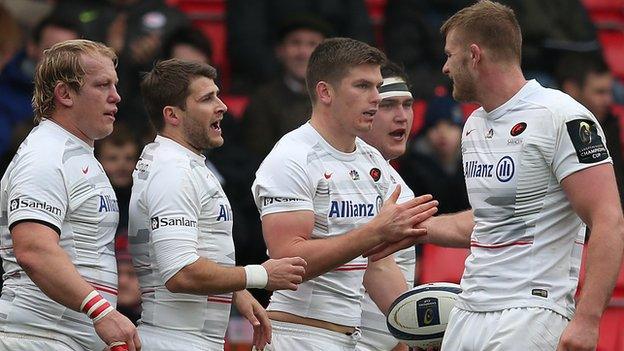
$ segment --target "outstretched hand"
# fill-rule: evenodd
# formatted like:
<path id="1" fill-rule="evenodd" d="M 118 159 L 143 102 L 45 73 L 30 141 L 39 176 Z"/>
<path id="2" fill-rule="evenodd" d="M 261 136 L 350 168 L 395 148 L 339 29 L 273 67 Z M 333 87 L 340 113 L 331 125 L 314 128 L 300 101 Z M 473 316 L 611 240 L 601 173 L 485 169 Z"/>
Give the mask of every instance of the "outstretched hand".
<path id="1" fill-rule="evenodd" d="M 423 195 L 399 204 L 397 202 L 401 192 L 400 186 L 397 186 L 393 193 L 384 203 L 380 212 L 372 221 L 379 231 L 383 232 L 383 243 L 364 254 L 365 257 L 371 256 L 375 261 L 387 256 L 392 253 L 415 244 L 422 237 L 427 234 L 427 230 L 423 227 L 419 227 L 419 224 L 431 217 L 437 212 L 437 208 L 438 202 L 430 195 Z"/>

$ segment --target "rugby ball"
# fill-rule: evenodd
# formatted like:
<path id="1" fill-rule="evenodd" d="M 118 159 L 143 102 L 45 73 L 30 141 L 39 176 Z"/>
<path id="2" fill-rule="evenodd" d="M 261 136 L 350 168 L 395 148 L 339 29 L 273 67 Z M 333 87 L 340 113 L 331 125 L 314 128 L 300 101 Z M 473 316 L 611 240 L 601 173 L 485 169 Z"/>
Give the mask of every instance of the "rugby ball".
<path id="1" fill-rule="evenodd" d="M 429 347 L 440 347 L 447 325 L 450 313 L 455 304 L 458 294 L 462 291 L 459 285 L 451 283 L 441 282 L 421 285 L 411 289 L 399 296 L 390 307 L 387 319 L 387 327 L 391 334 L 400 341 L 412 347 L 417 347 L 425 349 Z"/>

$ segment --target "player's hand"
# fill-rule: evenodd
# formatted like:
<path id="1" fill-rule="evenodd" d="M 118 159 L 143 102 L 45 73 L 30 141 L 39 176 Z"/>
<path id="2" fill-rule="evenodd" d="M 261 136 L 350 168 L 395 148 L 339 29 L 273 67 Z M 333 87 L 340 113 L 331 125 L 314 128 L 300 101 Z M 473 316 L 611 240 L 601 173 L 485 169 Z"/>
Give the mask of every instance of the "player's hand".
<path id="1" fill-rule="evenodd" d="M 403 343 L 399 343 L 390 351 L 409 351 L 409 347 L 405 344 Z"/>
<path id="2" fill-rule="evenodd" d="M 262 265 L 266 270 L 268 274 L 268 282 L 265 289 L 273 291 L 274 290 L 288 289 L 289 290 L 297 290 L 297 285 L 303 281 L 303 277 L 305 273 L 306 262 L 303 258 L 297 257 L 287 257 L 289 258 L 274 259 L 270 259 L 263 263 Z"/>
<path id="3" fill-rule="evenodd" d="M 434 215 L 437 211 L 438 202 L 429 194 L 420 196 L 400 204 L 396 204 L 401 192 L 400 186 L 397 186 L 393 193 L 384 203 L 378 215 L 371 221 L 371 225 L 376 226 L 377 230 L 383 237 L 383 241 L 391 243 L 398 242 L 408 237 L 415 239 L 426 234 L 426 229 L 416 227 L 422 222 Z"/>
<path id="4" fill-rule="evenodd" d="M 112 344 L 114 342 L 124 342 L 128 345 L 129 351 L 141 351 L 141 343 L 136 328 L 133 323 L 120 313 L 118 311 L 114 310 L 97 322 L 94 325 L 96 332 L 101 339 L 108 345 Z"/>
<path id="5" fill-rule="evenodd" d="M 251 294 L 246 290 L 242 290 L 233 293 L 233 302 L 240 313 L 244 317 L 252 324 L 254 332 L 252 345 L 258 350 L 263 350 L 266 344 L 271 342 L 272 329 L 270 321 L 265 310 Z"/>
<path id="6" fill-rule="evenodd" d="M 594 320 L 591 318 L 586 318 L 580 315 L 576 315 L 570 322 L 564 330 L 559 340 L 557 351 L 594 351 L 597 345 L 599 333 L 599 325 L 600 319 Z"/>

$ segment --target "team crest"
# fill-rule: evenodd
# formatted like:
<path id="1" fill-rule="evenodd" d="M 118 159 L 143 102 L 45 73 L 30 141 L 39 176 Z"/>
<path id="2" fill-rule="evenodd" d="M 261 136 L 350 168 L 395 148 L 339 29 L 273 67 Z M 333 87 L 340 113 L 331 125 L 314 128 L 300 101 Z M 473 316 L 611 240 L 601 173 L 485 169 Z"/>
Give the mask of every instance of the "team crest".
<path id="1" fill-rule="evenodd" d="M 527 125 L 525 122 L 520 122 L 513 126 L 510 132 L 510 135 L 515 137 L 516 136 L 520 135 L 526 129 Z"/>
<path id="2" fill-rule="evenodd" d="M 369 173 L 373 180 L 376 182 L 380 179 L 381 175 L 381 173 L 380 169 L 376 168 L 372 168 Z"/>

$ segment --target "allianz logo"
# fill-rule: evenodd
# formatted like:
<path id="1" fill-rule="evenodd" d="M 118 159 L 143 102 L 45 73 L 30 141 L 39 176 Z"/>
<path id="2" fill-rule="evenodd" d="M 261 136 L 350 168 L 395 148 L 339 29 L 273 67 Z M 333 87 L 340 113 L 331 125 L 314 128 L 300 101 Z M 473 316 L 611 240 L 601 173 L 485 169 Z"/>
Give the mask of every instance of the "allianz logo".
<path id="1" fill-rule="evenodd" d="M 328 217 L 336 217 L 340 218 L 349 217 L 371 217 L 376 215 L 379 211 L 383 202 L 381 195 L 376 197 L 375 204 L 371 203 L 364 203 L 356 202 L 349 200 L 344 201 L 340 201 L 332 200 L 331 203 L 329 212 Z"/>
<path id="2" fill-rule="evenodd" d="M 498 160 L 497 165 L 486 163 L 482 163 L 476 160 L 468 161 L 464 162 L 464 175 L 466 179 L 471 178 L 489 178 L 496 177 L 499 182 L 507 182 L 512 179 L 515 173 L 515 164 L 513 160 L 510 156 L 505 156 Z"/>

